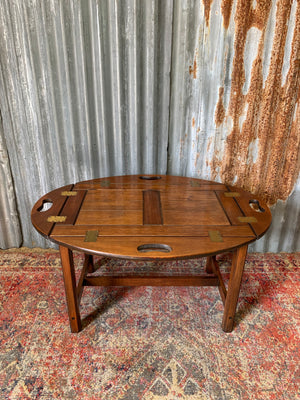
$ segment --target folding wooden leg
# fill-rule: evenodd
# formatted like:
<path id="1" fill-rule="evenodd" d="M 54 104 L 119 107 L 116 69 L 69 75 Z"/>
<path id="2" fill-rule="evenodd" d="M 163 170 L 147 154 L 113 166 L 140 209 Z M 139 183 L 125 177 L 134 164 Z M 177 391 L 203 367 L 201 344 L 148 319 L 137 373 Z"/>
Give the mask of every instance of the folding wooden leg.
<path id="1" fill-rule="evenodd" d="M 234 318 L 240 289 L 241 281 L 243 273 L 245 260 L 247 253 L 247 244 L 235 250 L 233 254 L 232 266 L 231 269 L 227 293 L 225 301 L 223 318 L 222 327 L 224 332 L 230 332 L 233 330 Z"/>
<path id="2" fill-rule="evenodd" d="M 213 273 L 213 257 L 216 257 L 214 256 L 211 256 L 207 257 L 207 259 L 205 269 L 206 273 L 211 274 Z"/>
<path id="3" fill-rule="evenodd" d="M 85 254 L 85 262 L 89 263 L 88 264 L 88 268 L 87 269 L 89 273 L 93 273 L 95 271 L 94 267 L 93 256 L 88 254 Z"/>
<path id="4" fill-rule="evenodd" d="M 81 320 L 79 310 L 79 305 L 77 293 L 75 273 L 74 266 L 73 258 L 73 254 L 71 250 L 63 246 L 60 246 L 60 253 L 64 279 L 66 298 L 67 299 L 68 313 L 70 322 L 71 332 L 79 332 L 82 328 Z"/>

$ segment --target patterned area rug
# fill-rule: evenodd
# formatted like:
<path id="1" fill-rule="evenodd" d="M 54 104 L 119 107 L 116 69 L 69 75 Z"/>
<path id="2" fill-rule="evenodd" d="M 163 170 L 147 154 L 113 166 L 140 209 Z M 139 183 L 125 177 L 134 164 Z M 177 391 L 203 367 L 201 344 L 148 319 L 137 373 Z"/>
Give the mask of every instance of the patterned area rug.
<path id="1" fill-rule="evenodd" d="M 249 254 L 247 258 L 234 331 L 226 335 L 221 328 L 223 307 L 217 288 L 209 287 L 153 288 L 149 287 L 129 288 L 85 288 L 81 308 L 85 329 L 78 334 L 70 334 L 59 257 L 56 251 L 22 249 L 0 252 L 0 399 L 50 399 L 173 400 L 212 399 L 216 400 L 249 399 L 299 399 L 299 276 L 296 269 L 300 264 L 300 254 Z M 205 260 L 200 259 L 167 263 L 134 262 L 98 258 L 97 265 L 103 273 L 112 270 L 118 273 L 130 270 L 140 273 L 150 270 L 162 273 L 167 269 L 176 274 L 183 272 L 201 273 Z M 227 280 L 230 262 L 229 256 L 221 256 L 221 270 Z M 75 265 L 81 265 L 82 255 L 76 254 Z"/>

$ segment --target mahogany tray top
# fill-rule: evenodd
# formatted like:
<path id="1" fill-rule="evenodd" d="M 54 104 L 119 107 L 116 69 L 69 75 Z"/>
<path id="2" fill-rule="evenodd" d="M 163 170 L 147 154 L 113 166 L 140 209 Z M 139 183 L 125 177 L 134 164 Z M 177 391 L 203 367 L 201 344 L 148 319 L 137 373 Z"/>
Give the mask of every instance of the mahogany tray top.
<path id="1" fill-rule="evenodd" d="M 33 225 L 42 234 L 58 244 L 87 253 L 123 258 L 146 259 L 167 259 L 200 257 L 220 253 L 253 242 L 264 234 L 271 222 L 271 214 L 266 204 L 249 193 L 237 188 L 213 182 L 185 177 L 137 175 L 138 176 L 122 176 L 91 180 L 59 188 L 43 196 L 33 207 L 32 216 Z"/>

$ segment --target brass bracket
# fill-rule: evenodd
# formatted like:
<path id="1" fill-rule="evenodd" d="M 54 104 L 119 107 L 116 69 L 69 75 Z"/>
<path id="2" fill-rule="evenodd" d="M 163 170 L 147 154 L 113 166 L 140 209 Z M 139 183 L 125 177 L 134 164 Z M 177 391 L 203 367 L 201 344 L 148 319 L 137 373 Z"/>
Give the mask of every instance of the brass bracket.
<path id="1" fill-rule="evenodd" d="M 65 216 L 51 216 L 47 218 L 47 221 L 50 222 L 66 222 L 64 221 L 68 218 Z"/>
<path id="2" fill-rule="evenodd" d="M 110 181 L 108 180 L 104 180 L 100 182 L 101 187 L 109 187 L 110 185 Z"/>
<path id="3" fill-rule="evenodd" d="M 208 232 L 209 236 L 212 242 L 223 242 L 223 240 L 222 236 L 219 231 L 215 230 L 211 230 L 209 231 Z"/>
<path id="4" fill-rule="evenodd" d="M 191 186 L 194 187 L 200 187 L 201 186 L 201 182 L 200 182 L 193 180 L 191 181 L 190 182 Z"/>
<path id="5" fill-rule="evenodd" d="M 257 221 L 258 220 L 254 217 L 238 217 L 238 219 L 240 222 L 251 223 L 256 223 Z"/>
<path id="6" fill-rule="evenodd" d="M 86 231 L 85 240 L 83 241 L 88 242 L 96 242 L 97 240 L 98 234 L 98 230 L 88 230 L 90 231 Z"/>
<path id="7" fill-rule="evenodd" d="M 76 196 L 77 194 L 77 192 L 75 191 L 65 191 L 61 192 L 61 195 L 64 196 Z"/>
<path id="8" fill-rule="evenodd" d="M 224 192 L 225 197 L 239 197 L 240 195 L 240 193 L 238 192 Z"/>

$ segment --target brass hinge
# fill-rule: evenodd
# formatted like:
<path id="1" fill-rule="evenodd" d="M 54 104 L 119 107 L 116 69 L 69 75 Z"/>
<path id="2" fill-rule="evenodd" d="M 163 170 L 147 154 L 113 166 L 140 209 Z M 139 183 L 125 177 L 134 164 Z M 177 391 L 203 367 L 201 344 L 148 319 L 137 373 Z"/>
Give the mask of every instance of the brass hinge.
<path id="1" fill-rule="evenodd" d="M 75 191 L 65 191 L 61 192 L 61 195 L 64 196 L 76 196 L 77 194 L 77 192 Z"/>
<path id="2" fill-rule="evenodd" d="M 193 180 L 191 181 L 190 182 L 191 186 L 194 187 L 200 187 L 201 186 L 201 182 L 195 181 L 197 180 Z"/>
<path id="3" fill-rule="evenodd" d="M 51 216 L 47 218 L 47 221 L 50 222 L 65 222 L 67 218 L 66 216 Z"/>
<path id="4" fill-rule="evenodd" d="M 85 240 L 83 241 L 88 242 L 96 242 L 97 240 L 98 234 L 98 230 L 88 230 L 90 231 L 86 231 Z"/>
<path id="5" fill-rule="evenodd" d="M 256 223 L 257 221 L 258 220 L 254 217 L 238 217 L 238 219 L 240 222 L 249 223 Z"/>
<path id="6" fill-rule="evenodd" d="M 110 185 L 110 181 L 108 180 L 104 180 L 100 182 L 101 187 L 109 187 Z"/>
<path id="7" fill-rule="evenodd" d="M 240 195 L 240 193 L 238 192 L 224 192 L 225 197 L 239 197 Z"/>
<path id="8" fill-rule="evenodd" d="M 215 230 L 211 230 L 209 231 L 208 232 L 209 236 L 212 242 L 223 242 L 223 240 L 222 236 L 219 231 Z"/>

